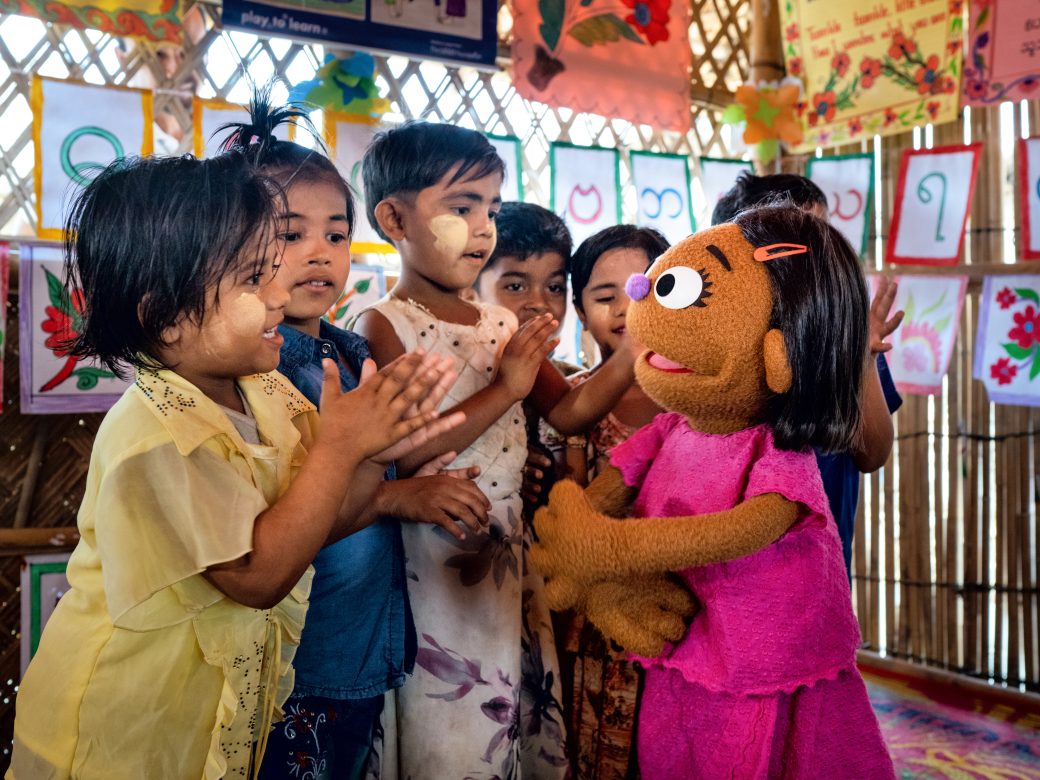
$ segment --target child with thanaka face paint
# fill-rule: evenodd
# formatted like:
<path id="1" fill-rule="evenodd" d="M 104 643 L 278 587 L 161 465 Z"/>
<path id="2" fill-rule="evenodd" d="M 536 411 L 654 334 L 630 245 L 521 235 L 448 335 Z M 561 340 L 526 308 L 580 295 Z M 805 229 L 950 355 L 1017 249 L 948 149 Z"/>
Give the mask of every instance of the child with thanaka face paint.
<path id="1" fill-rule="evenodd" d="M 552 335 L 558 324 L 548 312 L 518 326 L 514 313 L 495 304 L 469 302 L 464 297 L 494 250 L 504 164 L 481 134 L 449 125 L 410 123 L 378 135 L 364 156 L 364 177 L 369 220 L 402 254 L 402 276 L 389 296 L 360 315 L 356 329 L 368 339 L 377 363 L 384 364 L 417 345 L 455 360 L 460 376 L 443 407 L 467 412 L 467 423 L 397 463 L 407 473 L 441 450 L 460 452 L 455 466 L 481 465 L 480 486 L 492 503 L 488 533 L 462 542 L 432 528 L 403 528 L 419 647 L 416 672 L 396 694 L 396 719 L 385 722 L 389 751 L 400 757 L 400 776 L 458 777 L 487 775 L 552 777 L 566 773 L 557 673 L 551 627 L 539 577 L 524 560 L 530 532 L 523 522 L 519 490 L 527 449 L 522 401 L 527 399 L 557 428 L 572 433 L 590 427 L 612 408 L 633 380 L 633 356 L 621 352 L 590 382 L 574 390 L 546 358 L 557 342 Z"/>
<path id="2" fill-rule="evenodd" d="M 442 465 L 456 457 L 449 452 L 424 467 L 415 478 L 395 480 L 395 466 L 368 469 L 355 475 L 355 485 L 366 479 L 375 483 L 373 498 L 365 510 L 362 529 L 324 548 L 315 559 L 311 604 L 294 661 L 296 686 L 284 709 L 288 716 L 271 731 L 260 775 L 263 780 L 297 777 L 300 766 L 323 767 L 327 777 L 358 778 L 369 757 L 386 692 L 402 684 L 414 665 L 416 643 L 405 583 L 404 558 L 399 521 L 436 523 L 458 539 L 482 529 L 487 519 L 487 500 L 470 478 L 480 474 L 479 466 L 442 473 Z M 322 318 L 342 295 L 350 269 L 350 241 L 356 213 L 352 192 L 334 165 L 319 151 L 274 138 L 275 129 L 295 118 L 301 131 L 307 127 L 306 118 L 293 108 L 271 108 L 263 93 L 252 100 L 250 123 L 236 126 L 228 143 L 257 139 L 243 149 L 264 173 L 285 189 L 285 208 L 279 216 L 279 236 L 283 246 L 280 274 L 290 292 L 280 333 L 284 339 L 278 368 L 305 397 L 315 402 L 321 390 L 323 358 L 335 361 L 343 391 L 355 388 L 364 362 L 371 354 L 363 337 L 336 327 Z"/>
<path id="3" fill-rule="evenodd" d="M 202 161 L 191 158 L 128 158 L 109 165 L 80 194 L 66 223 L 68 276 L 82 288 L 82 313 L 70 354 L 96 358 L 115 372 L 132 366 L 136 379 L 108 414 L 95 440 L 79 522 L 81 539 L 67 567 L 70 587 L 51 618 L 19 690 L 10 778 L 246 776 L 261 759 L 271 723 L 278 720 L 293 677 L 290 663 L 307 608 L 312 560 L 322 546 L 359 528 L 359 507 L 369 503 L 371 487 L 354 479 L 374 461 L 379 467 L 461 421 L 435 412 L 455 374 L 442 358 L 411 353 L 379 373 L 369 360 L 357 391 L 342 394 L 331 362 L 324 369 L 321 431 L 313 407 L 276 372 L 283 337 L 277 330 L 291 296 L 276 275 L 275 215 L 283 209 L 275 190 L 241 154 L 233 153 Z"/>

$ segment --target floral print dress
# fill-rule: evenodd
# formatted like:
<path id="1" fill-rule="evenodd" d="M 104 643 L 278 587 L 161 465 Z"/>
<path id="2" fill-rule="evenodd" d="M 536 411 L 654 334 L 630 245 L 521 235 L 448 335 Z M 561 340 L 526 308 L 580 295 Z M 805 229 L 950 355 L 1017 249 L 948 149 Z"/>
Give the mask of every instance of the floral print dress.
<path id="1" fill-rule="evenodd" d="M 458 540 L 436 526 L 415 523 L 402 526 L 409 590 L 419 644 L 415 671 L 402 688 L 388 694 L 377 776 L 384 778 L 472 778 L 476 780 L 512 780 L 522 778 L 563 778 L 567 773 L 558 671 L 550 617 L 544 602 L 542 579 L 526 568 L 531 529 L 523 522 L 519 488 L 527 452 L 524 414 L 518 402 L 458 457 L 451 468 L 479 465 L 482 471 L 476 483 L 492 503 L 487 532 Z M 441 407 L 450 408 L 492 383 L 502 350 L 517 327 L 515 315 L 501 307 L 474 303 L 480 311 L 479 323 L 471 326 L 439 321 L 418 304 L 388 296 L 372 307 L 389 320 L 407 352 L 420 347 L 428 352 L 455 357 L 459 377 Z"/>

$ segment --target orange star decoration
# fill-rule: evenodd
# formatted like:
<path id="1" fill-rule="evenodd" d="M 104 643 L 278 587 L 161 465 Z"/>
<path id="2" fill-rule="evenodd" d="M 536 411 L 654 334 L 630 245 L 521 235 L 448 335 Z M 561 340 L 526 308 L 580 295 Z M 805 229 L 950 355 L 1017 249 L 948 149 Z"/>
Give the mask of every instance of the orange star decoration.
<path id="1" fill-rule="evenodd" d="M 746 123 L 743 139 L 746 145 L 755 147 L 755 156 L 761 162 L 768 163 L 777 156 L 780 141 L 790 146 L 798 145 L 803 139 L 802 125 L 796 115 L 796 105 L 800 96 L 800 87 L 795 84 L 786 84 L 778 87 L 745 85 L 736 88 L 736 103 L 729 106 L 723 114 L 722 121 L 728 124 Z"/>

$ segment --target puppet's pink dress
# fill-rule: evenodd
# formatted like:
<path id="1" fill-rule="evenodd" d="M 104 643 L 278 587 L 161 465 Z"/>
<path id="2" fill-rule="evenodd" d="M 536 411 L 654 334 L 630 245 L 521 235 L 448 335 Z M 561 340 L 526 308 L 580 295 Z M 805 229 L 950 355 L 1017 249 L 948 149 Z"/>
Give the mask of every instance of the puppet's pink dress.
<path id="1" fill-rule="evenodd" d="M 686 570 L 680 573 L 702 605 L 686 637 L 658 659 L 644 659 L 648 675 L 638 718 L 638 753 L 642 776 L 656 780 L 705 778 L 798 780 L 844 778 L 867 780 L 894 778 L 894 771 L 854 658 L 861 638 L 852 608 L 840 544 L 813 454 L 777 450 L 770 427 L 762 425 L 724 436 L 693 431 L 681 414 L 665 413 L 613 450 L 611 460 L 629 485 L 641 487 L 632 514 L 636 517 L 688 516 L 723 511 L 759 494 L 777 493 L 798 504 L 801 512 L 794 526 L 775 543 L 743 559 Z"/>

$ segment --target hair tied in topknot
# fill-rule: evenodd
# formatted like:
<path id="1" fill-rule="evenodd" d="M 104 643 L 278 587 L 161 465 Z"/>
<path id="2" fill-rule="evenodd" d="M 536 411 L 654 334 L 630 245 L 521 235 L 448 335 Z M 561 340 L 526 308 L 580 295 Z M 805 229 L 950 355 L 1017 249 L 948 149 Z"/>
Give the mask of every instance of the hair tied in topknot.
<path id="1" fill-rule="evenodd" d="M 808 253 L 808 247 L 800 244 L 784 243 L 779 243 L 757 248 L 756 248 L 753 254 L 754 260 L 761 262 L 765 262 L 779 258 L 799 255 Z"/>

